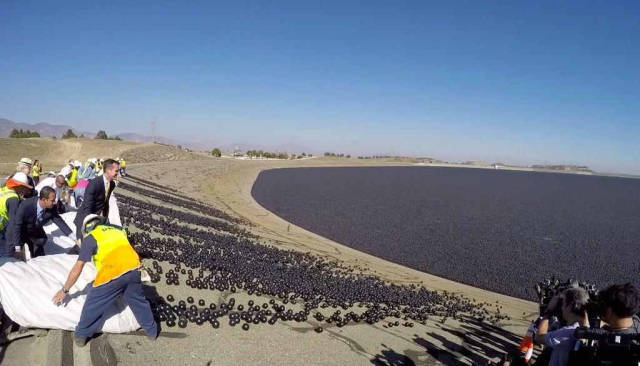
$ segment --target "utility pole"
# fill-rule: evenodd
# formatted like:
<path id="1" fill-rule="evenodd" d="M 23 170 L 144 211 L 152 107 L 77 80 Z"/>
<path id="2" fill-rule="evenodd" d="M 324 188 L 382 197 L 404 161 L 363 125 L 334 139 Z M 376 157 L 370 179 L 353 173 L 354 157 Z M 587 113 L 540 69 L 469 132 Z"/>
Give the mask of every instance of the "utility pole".
<path id="1" fill-rule="evenodd" d="M 151 136 L 153 140 L 153 143 L 156 143 L 157 141 L 157 125 L 156 120 L 153 120 L 151 123 Z"/>

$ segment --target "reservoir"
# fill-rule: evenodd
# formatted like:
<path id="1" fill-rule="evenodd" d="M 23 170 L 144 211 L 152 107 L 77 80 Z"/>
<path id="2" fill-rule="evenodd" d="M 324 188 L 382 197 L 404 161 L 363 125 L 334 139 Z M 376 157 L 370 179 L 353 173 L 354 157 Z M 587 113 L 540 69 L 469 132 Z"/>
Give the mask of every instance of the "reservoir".
<path id="1" fill-rule="evenodd" d="M 568 174 L 438 167 L 348 167 L 344 168 L 300 168 L 267 170 L 259 175 L 252 189 L 253 198 L 265 208 L 287 221 L 342 244 L 387 260 L 429 273 L 482 288 L 522 298 L 533 299 L 533 284 L 553 275 L 562 279 L 573 278 L 593 283 L 600 287 L 610 284 L 637 280 L 640 269 L 640 180 L 636 179 Z"/>

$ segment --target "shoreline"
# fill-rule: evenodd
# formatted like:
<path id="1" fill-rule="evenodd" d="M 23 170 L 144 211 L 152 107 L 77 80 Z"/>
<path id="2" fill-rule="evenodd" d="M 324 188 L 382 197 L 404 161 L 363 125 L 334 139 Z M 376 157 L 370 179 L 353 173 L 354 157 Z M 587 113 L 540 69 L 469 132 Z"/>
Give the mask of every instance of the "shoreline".
<path id="1" fill-rule="evenodd" d="M 537 303 L 482 289 L 417 270 L 354 249 L 314 233 L 285 220 L 263 207 L 252 198 L 251 190 L 260 172 L 272 169 L 306 167 L 317 167 L 412 166 L 414 164 L 381 162 L 376 164 L 337 164 L 318 161 L 322 164 L 265 164 L 236 167 L 223 176 L 217 177 L 215 182 L 205 182 L 202 186 L 203 191 L 212 193 L 215 204 L 256 225 L 250 229 L 260 237 L 272 240 L 282 247 L 298 250 L 307 251 L 340 260 L 349 265 L 368 267 L 370 272 L 389 282 L 408 284 L 420 284 L 431 290 L 444 291 L 458 294 L 484 302 L 501 305 L 501 312 L 510 316 L 514 322 L 521 323 L 525 328 L 532 316 L 537 315 Z"/>

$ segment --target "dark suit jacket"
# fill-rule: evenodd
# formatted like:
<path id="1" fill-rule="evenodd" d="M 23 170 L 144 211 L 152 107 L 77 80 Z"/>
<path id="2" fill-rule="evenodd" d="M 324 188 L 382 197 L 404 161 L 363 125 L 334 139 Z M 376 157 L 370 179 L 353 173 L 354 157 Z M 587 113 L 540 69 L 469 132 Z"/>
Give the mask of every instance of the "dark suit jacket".
<path id="1" fill-rule="evenodd" d="M 39 224 L 37 221 L 37 213 L 38 197 L 32 197 L 23 201 L 20 205 L 14 217 L 9 223 L 10 229 L 9 242 L 11 246 L 20 246 L 30 239 L 42 239 L 47 237 L 43 227 L 48 221 L 53 221 L 65 235 L 69 235 L 73 232 L 60 216 L 55 208 L 48 209 L 44 209 L 43 218 Z"/>
<path id="2" fill-rule="evenodd" d="M 97 214 L 108 218 L 109 208 L 109 198 L 115 187 L 115 182 L 111 180 L 110 185 L 109 192 L 105 192 L 104 180 L 103 176 L 97 176 L 89 182 L 84 194 L 84 200 L 77 213 L 74 223 L 76 226 L 76 235 L 78 238 L 82 238 L 82 224 L 85 217 L 90 214 Z"/>

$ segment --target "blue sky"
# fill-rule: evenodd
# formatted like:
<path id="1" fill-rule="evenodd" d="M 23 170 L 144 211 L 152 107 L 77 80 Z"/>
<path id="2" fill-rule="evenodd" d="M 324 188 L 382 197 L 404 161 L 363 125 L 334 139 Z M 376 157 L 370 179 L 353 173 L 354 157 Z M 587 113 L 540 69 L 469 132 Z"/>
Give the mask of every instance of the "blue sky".
<path id="1" fill-rule="evenodd" d="M 39 2 L 4 0 L 0 4 L 0 116 L 19 122 L 44 122 L 68 124 L 82 130 L 106 129 L 108 133 L 131 132 L 149 134 L 151 120 L 157 120 L 160 135 L 211 142 L 212 146 L 233 143 L 305 146 L 313 150 L 365 154 L 379 153 L 426 156 L 452 160 L 483 160 L 524 164 L 541 163 L 585 164 L 602 171 L 640 173 L 640 2 L 538 1 L 444 1 L 226 2 L 111 1 L 107 2 Z"/>

